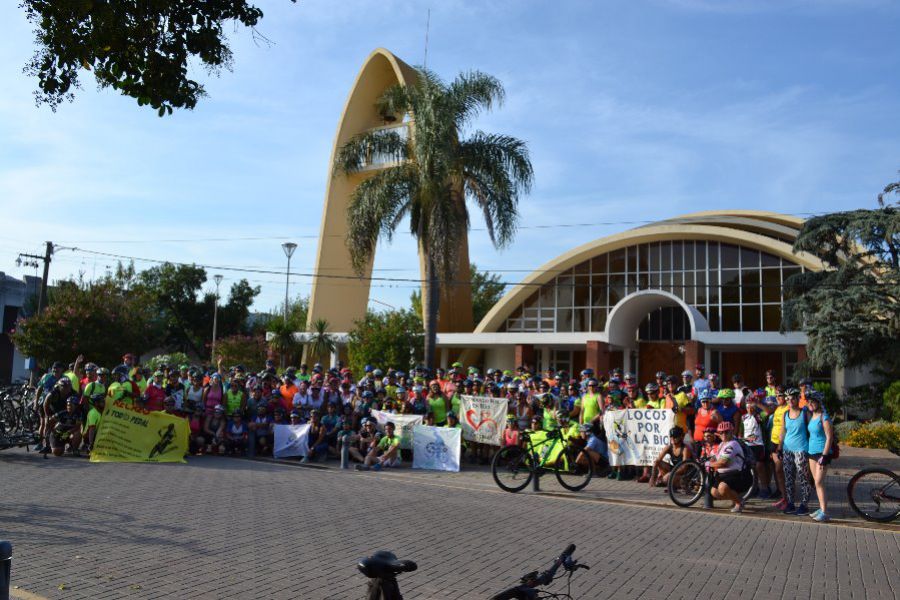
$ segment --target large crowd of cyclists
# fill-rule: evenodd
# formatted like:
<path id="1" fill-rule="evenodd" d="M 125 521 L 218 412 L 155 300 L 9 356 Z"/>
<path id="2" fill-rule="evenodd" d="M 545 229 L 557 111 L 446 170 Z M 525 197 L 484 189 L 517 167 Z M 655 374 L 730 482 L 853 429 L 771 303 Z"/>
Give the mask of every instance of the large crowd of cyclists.
<path id="1" fill-rule="evenodd" d="M 507 398 L 508 413 L 503 446 L 522 445 L 527 432 L 555 430 L 577 454 L 579 463 L 600 476 L 664 488 L 685 460 L 701 459 L 716 476 L 711 491 L 713 498 L 731 500 L 733 512 L 742 512 L 748 487 L 786 514 L 809 515 L 819 522 L 829 520 L 824 482 L 827 468 L 839 449 L 822 397 L 806 379 L 790 387 L 778 384 L 774 371 L 767 371 L 765 384 L 752 388 L 736 373 L 726 385 L 700 364 L 679 374 L 656 373 L 654 380 L 640 386 L 635 376 L 616 368 L 605 374 L 586 369 L 572 376 L 565 372 L 534 373 L 525 365 L 513 370 L 466 368 L 457 362 L 447 369 L 414 368 L 410 372 L 367 365 L 358 375 L 341 364 L 329 369 L 319 364 L 277 369 L 272 360 L 258 373 L 236 366 L 160 365 L 154 372 L 141 367 L 130 353 L 110 370 L 78 357 L 73 364 L 54 363 L 38 382 L 33 404 L 40 417 L 39 449 L 56 456 L 90 454 L 106 403 L 118 401 L 142 410 L 165 411 L 189 421 L 191 455 L 271 455 L 276 424 L 309 424 L 309 451 L 302 461 L 323 461 L 339 457 L 343 444 L 349 447 L 349 458 L 362 470 L 398 467 L 410 458 L 410 450 L 403 450 L 392 422 L 377 430 L 372 411 L 422 415 L 424 424 L 457 428 L 461 394 Z M 606 411 L 632 408 L 670 410 L 674 413 L 669 442 L 651 467 L 610 466 L 609 447 L 601 420 Z M 463 463 L 488 464 L 497 447 L 463 441 Z M 811 514 L 808 501 L 813 492 L 819 508 Z"/>

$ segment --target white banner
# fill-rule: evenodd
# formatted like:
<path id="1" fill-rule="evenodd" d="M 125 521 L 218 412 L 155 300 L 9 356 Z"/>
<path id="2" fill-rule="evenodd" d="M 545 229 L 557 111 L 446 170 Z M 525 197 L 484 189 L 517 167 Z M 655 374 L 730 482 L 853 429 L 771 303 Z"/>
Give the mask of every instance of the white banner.
<path id="1" fill-rule="evenodd" d="M 384 433 L 384 425 L 388 422 L 393 422 L 395 426 L 395 434 L 401 439 L 400 448 L 405 449 L 412 449 L 413 429 L 416 425 L 421 425 L 423 421 L 423 415 L 401 414 L 396 414 L 375 410 L 371 410 L 372 417 L 376 419 L 376 428 L 379 432 Z"/>
<path id="2" fill-rule="evenodd" d="M 305 456 L 309 453 L 308 440 L 310 424 L 298 425 L 286 425 L 276 424 L 274 427 L 274 441 L 273 454 L 274 458 L 280 458 L 298 456 Z"/>
<path id="3" fill-rule="evenodd" d="M 648 466 L 653 464 L 661 451 L 669 442 L 668 432 L 673 427 L 674 413 L 667 409 L 629 409 L 608 411 L 604 414 L 603 421 L 609 448 L 609 461 L 612 466 L 627 465 Z"/>
<path id="4" fill-rule="evenodd" d="M 475 396 L 461 395 L 459 422 L 462 428 L 462 436 L 465 440 L 497 446 L 501 446 L 507 418 L 508 402 L 506 398 L 494 398 L 482 396 Z"/>
<path id="5" fill-rule="evenodd" d="M 446 471 L 458 472 L 460 468 L 461 428 L 435 427 L 418 425 L 413 428 L 413 468 Z"/>

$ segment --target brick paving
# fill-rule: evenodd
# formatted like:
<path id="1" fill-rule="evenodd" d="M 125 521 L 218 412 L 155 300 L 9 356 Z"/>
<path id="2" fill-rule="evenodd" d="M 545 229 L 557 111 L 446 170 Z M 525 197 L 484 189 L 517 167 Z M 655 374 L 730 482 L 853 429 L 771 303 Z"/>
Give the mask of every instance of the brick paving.
<path id="1" fill-rule="evenodd" d="M 716 511 L 675 509 L 660 496 L 659 505 L 646 502 L 650 492 L 632 482 L 593 481 L 583 494 L 563 494 L 552 479 L 542 480 L 543 494 L 500 492 L 483 469 L 454 474 L 428 473 L 403 469 L 389 473 L 364 473 L 295 467 L 250 460 L 198 457 L 186 465 L 92 464 L 83 459 L 45 459 L 18 450 L 0 453 L 3 502 L 0 506 L 0 537 L 14 543 L 13 582 L 21 591 L 49 598 L 302 598 L 363 598 L 365 580 L 355 569 L 355 560 L 376 549 L 389 549 L 419 562 L 419 571 L 400 577 L 405 598 L 484 598 L 515 582 L 522 573 L 542 567 L 571 541 L 578 544 L 577 557 L 594 568 L 575 577 L 572 588 L 574 598 L 657 599 L 732 598 L 765 599 L 900 598 L 900 533 L 897 528 L 878 529 L 814 523 L 808 518 L 783 518 L 755 505 L 745 516 Z"/>

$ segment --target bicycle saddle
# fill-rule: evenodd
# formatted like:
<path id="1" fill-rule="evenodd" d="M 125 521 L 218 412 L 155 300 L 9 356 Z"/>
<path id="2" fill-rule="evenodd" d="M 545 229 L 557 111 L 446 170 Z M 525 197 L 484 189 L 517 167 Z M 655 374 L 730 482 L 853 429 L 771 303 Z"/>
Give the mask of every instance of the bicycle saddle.
<path id="1" fill-rule="evenodd" d="M 381 550 L 368 557 L 359 560 L 357 566 L 360 572 L 367 577 L 374 578 L 391 577 L 404 572 L 411 572 L 417 570 L 417 565 L 414 561 L 397 559 L 396 555 L 388 551 Z"/>

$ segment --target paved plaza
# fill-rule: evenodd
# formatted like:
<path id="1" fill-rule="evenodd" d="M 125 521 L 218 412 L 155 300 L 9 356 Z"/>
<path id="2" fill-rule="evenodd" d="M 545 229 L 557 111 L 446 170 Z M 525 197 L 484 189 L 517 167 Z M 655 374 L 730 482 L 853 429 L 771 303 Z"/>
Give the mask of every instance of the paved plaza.
<path id="1" fill-rule="evenodd" d="M 676 508 L 632 482 L 593 481 L 584 494 L 566 494 L 550 479 L 542 480 L 543 493 L 500 493 L 485 470 L 455 474 L 400 470 L 389 473 L 363 473 L 213 457 L 192 458 L 187 465 L 91 464 L 83 459 L 46 460 L 20 450 L 0 453 L 4 503 L 0 507 L 0 538 L 14 542 L 13 598 L 294 598 L 363 598 L 365 580 L 355 569 L 356 559 L 380 548 L 419 562 L 419 571 L 399 578 L 406 600 L 422 598 L 484 598 L 512 584 L 526 571 L 543 567 L 569 543 L 577 543 L 577 559 L 593 567 L 573 578 L 572 596 L 583 599 L 806 598 L 900 598 L 900 532 L 897 527 L 871 528 L 849 520 L 823 525 L 804 518 L 783 518 L 757 505 L 744 514 Z"/>

